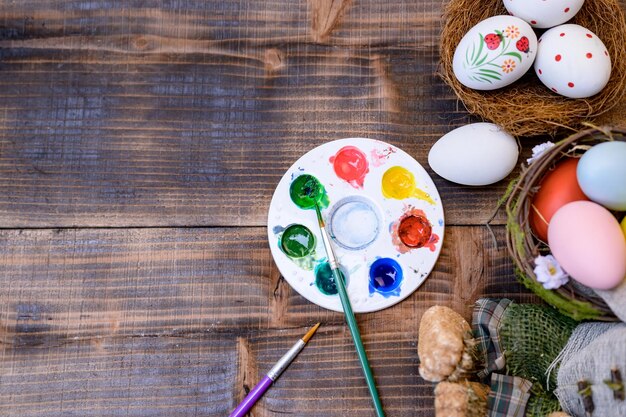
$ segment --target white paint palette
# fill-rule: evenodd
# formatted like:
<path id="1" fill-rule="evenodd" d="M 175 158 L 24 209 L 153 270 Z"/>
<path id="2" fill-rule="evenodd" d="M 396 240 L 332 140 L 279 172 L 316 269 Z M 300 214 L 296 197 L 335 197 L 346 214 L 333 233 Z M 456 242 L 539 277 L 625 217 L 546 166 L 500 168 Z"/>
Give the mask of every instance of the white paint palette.
<path id="1" fill-rule="evenodd" d="M 421 285 L 432 270 L 441 250 L 444 231 L 444 214 L 440 198 L 432 179 L 418 162 L 405 152 L 382 141 L 362 138 L 348 138 L 327 143 L 308 152 L 292 165 L 279 182 L 270 204 L 268 219 L 268 238 L 273 257 L 282 275 L 297 292 L 310 301 L 322 307 L 339 312 L 343 311 L 327 262 L 315 211 L 315 203 L 307 193 L 312 185 L 321 184 L 318 200 L 338 260 L 345 278 L 348 293 L 354 312 L 369 312 L 381 310 L 400 302 L 411 294 Z"/>

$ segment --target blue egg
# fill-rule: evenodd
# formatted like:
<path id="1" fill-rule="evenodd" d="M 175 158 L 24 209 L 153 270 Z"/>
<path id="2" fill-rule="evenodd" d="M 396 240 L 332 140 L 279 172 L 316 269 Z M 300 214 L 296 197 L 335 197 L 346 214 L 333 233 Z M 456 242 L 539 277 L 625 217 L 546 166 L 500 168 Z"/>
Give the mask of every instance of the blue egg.
<path id="1" fill-rule="evenodd" d="M 612 210 L 626 211 L 626 142 L 612 141 L 596 145 L 584 153 L 579 162 L 577 169 L 577 178 L 582 191 L 592 200 Z"/>

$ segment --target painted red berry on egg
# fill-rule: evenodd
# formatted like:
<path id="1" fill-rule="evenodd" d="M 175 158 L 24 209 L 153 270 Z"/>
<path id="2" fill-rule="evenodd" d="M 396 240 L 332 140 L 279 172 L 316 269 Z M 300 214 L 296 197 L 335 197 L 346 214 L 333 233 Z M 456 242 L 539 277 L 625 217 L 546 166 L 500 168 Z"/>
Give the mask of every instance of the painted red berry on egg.
<path id="1" fill-rule="evenodd" d="M 488 49 L 493 50 L 497 49 L 500 45 L 501 41 L 501 37 L 498 35 L 494 33 L 490 33 L 485 36 L 484 39 L 486 43 Z"/>
<path id="2" fill-rule="evenodd" d="M 527 53 L 529 50 L 529 41 L 527 37 L 526 36 L 522 36 L 516 43 L 516 48 L 520 51 Z"/>

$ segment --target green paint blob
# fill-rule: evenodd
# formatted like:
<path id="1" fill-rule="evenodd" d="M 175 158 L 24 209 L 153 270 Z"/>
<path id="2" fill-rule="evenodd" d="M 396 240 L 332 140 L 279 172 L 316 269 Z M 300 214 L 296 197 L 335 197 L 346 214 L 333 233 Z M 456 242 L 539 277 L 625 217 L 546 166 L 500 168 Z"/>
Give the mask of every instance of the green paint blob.
<path id="1" fill-rule="evenodd" d="M 282 234 L 280 244 L 283 251 L 286 255 L 292 258 L 301 258 L 311 254 L 315 247 L 316 242 L 313 234 L 306 226 L 295 224 L 286 228 Z"/>
<path id="2" fill-rule="evenodd" d="M 295 204 L 302 209 L 314 209 L 316 202 L 322 208 L 328 207 L 329 203 L 328 196 L 325 189 L 316 177 L 308 174 L 304 174 L 297 177 L 292 183 L 290 187 L 290 197 Z"/>
<path id="3" fill-rule="evenodd" d="M 314 272 L 315 276 L 315 283 L 319 290 L 323 293 L 327 295 L 336 295 L 338 292 L 335 280 L 329 262 L 324 262 L 317 265 Z M 340 275 L 345 284 L 346 281 L 345 276 L 341 270 L 339 270 Z"/>

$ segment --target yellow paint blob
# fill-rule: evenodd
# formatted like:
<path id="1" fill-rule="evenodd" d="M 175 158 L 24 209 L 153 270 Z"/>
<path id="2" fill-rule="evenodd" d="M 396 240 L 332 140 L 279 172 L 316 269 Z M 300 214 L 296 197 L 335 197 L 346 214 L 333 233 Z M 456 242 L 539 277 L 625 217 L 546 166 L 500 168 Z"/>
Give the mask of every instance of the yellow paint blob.
<path id="1" fill-rule="evenodd" d="M 435 204 L 434 200 L 424 191 L 416 187 L 416 183 L 414 175 L 405 168 L 398 166 L 394 166 L 386 171 L 382 178 L 382 192 L 384 197 L 396 199 L 400 200 L 412 197 L 426 201 L 431 204 Z"/>
<path id="2" fill-rule="evenodd" d="M 623 232 L 626 238 L 626 217 L 624 217 L 621 223 L 621 227 Z"/>

